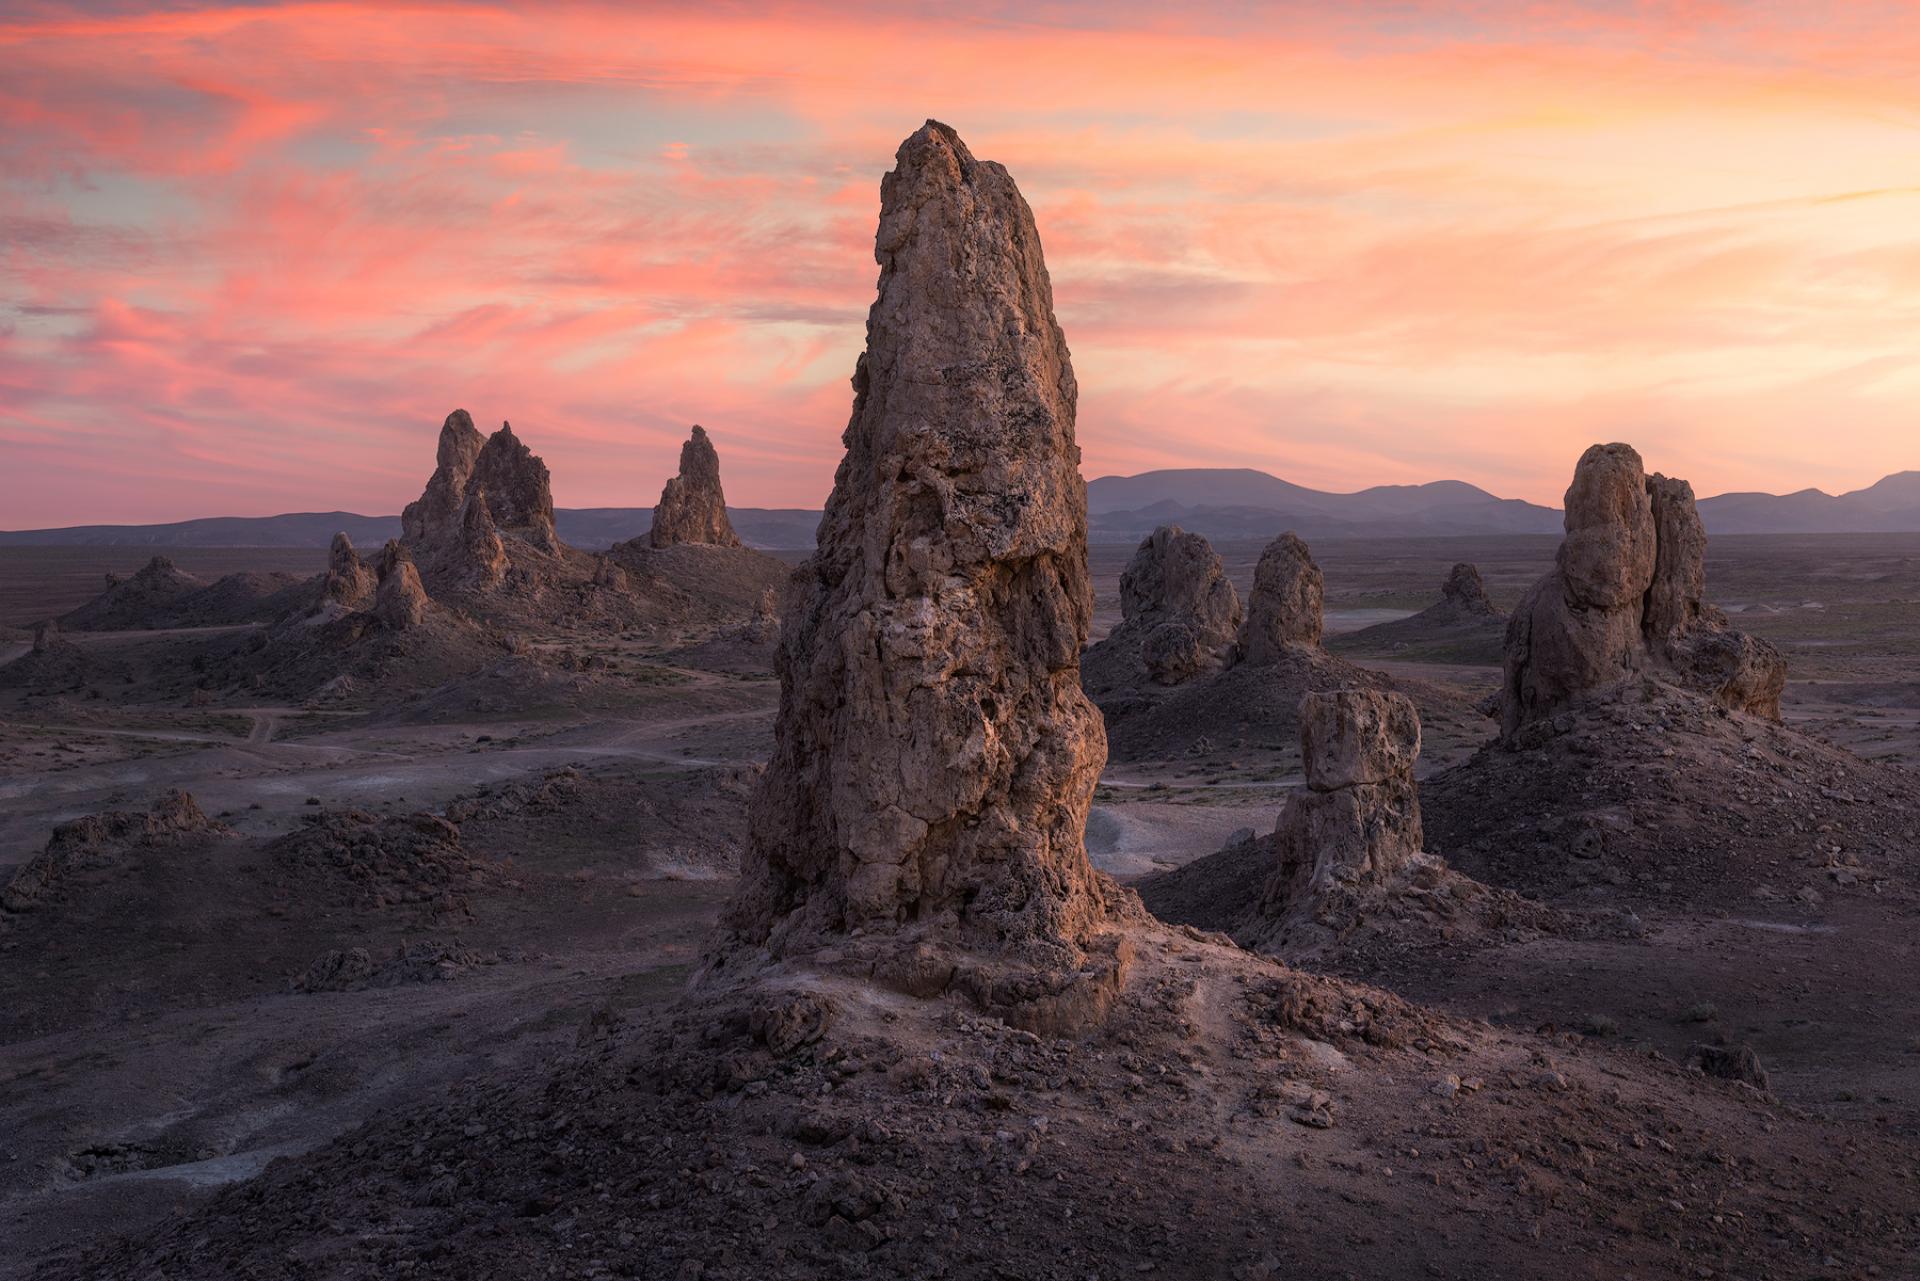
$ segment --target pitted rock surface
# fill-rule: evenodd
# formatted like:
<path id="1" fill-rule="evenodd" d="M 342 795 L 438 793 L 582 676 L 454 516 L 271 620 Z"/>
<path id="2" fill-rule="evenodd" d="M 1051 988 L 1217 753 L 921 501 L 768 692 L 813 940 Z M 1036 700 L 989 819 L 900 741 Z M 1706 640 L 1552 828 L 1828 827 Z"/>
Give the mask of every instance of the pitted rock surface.
<path id="1" fill-rule="evenodd" d="M 1085 491 L 1074 434 L 1076 387 L 1030 210 L 1002 167 L 975 160 L 951 128 L 932 122 L 904 142 L 884 183 L 876 256 L 882 267 L 841 462 L 816 551 L 788 591 L 777 663 L 783 688 L 773 757 L 752 808 L 752 842 L 728 923 L 743 941 L 782 956 L 829 950 L 892 986 L 926 996 L 955 988 L 1040 1024 L 1086 1003 L 1089 968 L 1116 986 L 1119 958 L 1095 956 L 1111 890 L 1087 862 L 1083 827 L 1106 750 L 1100 717 L 1080 689 L 1078 661 L 1093 609 L 1086 557 Z"/>
<path id="2" fill-rule="evenodd" d="M 742 545 L 728 518 L 720 479 L 718 454 L 703 427 L 695 425 L 681 451 L 678 474 L 667 481 L 654 512 L 648 542 L 656 548 L 688 543 L 738 547 Z"/>

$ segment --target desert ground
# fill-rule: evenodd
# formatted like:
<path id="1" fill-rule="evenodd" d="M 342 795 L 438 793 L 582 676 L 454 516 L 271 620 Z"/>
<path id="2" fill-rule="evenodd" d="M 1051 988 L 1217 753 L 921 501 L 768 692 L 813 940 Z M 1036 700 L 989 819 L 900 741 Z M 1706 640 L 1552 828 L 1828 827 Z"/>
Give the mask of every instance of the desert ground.
<path id="1" fill-rule="evenodd" d="M 406 1115 L 579 1050 L 602 1024 L 672 1008 L 734 883 L 754 779 L 769 754 L 778 693 L 768 644 L 727 643 L 719 628 L 690 625 L 677 632 L 522 628 L 523 647 L 591 673 L 570 687 L 463 680 L 362 706 L 157 696 L 148 671 L 191 668 L 193 650 L 257 626 L 64 633 L 110 678 L 0 692 L 0 885 L 42 851 L 56 825 L 104 811 L 141 811 L 176 787 L 233 835 L 88 876 L 60 904 L 0 921 L 0 1276 L 84 1275 L 83 1250 L 183 1214 L 283 1157 L 315 1149 L 375 1117 Z M 1325 967 L 1456 1018 L 1578 1045 L 1589 1060 L 1684 1065 L 1702 1042 L 1749 1045 L 1768 1074 L 1766 1089 L 1730 1102 L 1763 1130 L 1814 1119 L 1907 1172 L 1881 1222 L 1772 1173 L 1790 1247 L 1775 1276 L 1883 1276 L 1920 1203 L 1920 989 L 1915 989 L 1916 833 L 1851 828 L 1847 803 L 1754 836 L 1719 877 L 1693 885 L 1686 839 L 1584 862 L 1572 880 L 1532 877 L 1524 842 L 1489 839 L 1476 804 L 1447 792 L 1447 775 L 1488 748 L 1497 728 L 1473 707 L 1500 683 L 1483 645 L 1370 646 L 1362 630 L 1424 609 L 1455 562 L 1474 562 L 1503 610 L 1551 564 L 1558 539 L 1332 541 L 1313 549 L 1325 576 L 1328 649 L 1411 690 L 1427 729 L 1420 767 L 1430 848 L 1482 879 L 1619 927 L 1482 934 L 1459 944 L 1392 940 L 1332 956 Z M 1784 719 L 1826 743 L 1905 769 L 1920 748 L 1920 535 L 1717 538 L 1707 558 L 1712 600 L 1788 656 Z M 1269 832 L 1302 767 L 1292 734 L 1219 726 L 1207 751 L 1108 763 L 1086 831 L 1093 863 L 1132 884 Z M 76 607 L 145 561 L 138 549 L 47 548 L 0 553 L 0 664 L 27 654 L 31 623 Z M 317 573 L 324 554 L 209 550 L 175 554 L 187 571 Z M 1456 1231 L 1510 1236 L 1530 1251 L 1555 1230 L 1549 1193 L 1506 1221 L 1463 1219 Z M 1095 639 L 1119 621 L 1118 580 L 1132 547 L 1094 546 Z M 1673 1235 L 1706 1260 L 1721 1216 L 1692 1208 L 1618 1230 Z M 1447 1182 L 1419 1155 L 1347 1151 L 1326 1139 L 1323 1160 L 1402 1167 L 1402 1184 Z M 1261 546 L 1227 542 L 1217 549 L 1244 596 Z M 1122 1197 L 1158 1196 L 1145 1170 L 1110 1172 Z M 1181 1275 L 1165 1236 L 1141 1253 L 1142 1269 Z"/>

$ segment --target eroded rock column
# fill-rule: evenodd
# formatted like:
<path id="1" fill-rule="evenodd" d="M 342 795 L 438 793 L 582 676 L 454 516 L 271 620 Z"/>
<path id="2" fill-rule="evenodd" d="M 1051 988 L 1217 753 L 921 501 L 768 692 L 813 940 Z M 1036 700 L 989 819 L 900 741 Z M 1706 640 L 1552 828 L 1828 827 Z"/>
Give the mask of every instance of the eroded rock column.
<path id="1" fill-rule="evenodd" d="M 781 956 L 812 955 L 922 995 L 962 989 L 983 1005 L 1035 1024 L 1070 1019 L 1116 988 L 1122 964 L 1115 939 L 1101 937 L 1108 891 L 1085 857 L 1083 828 L 1106 748 L 1100 717 L 1080 690 L 1078 662 L 1093 607 L 1086 560 L 1085 492 L 1074 435 L 1076 387 L 1031 212 L 1004 168 L 974 158 L 951 128 L 931 121 L 902 145 L 884 184 L 876 253 L 881 268 L 842 461 L 820 530 L 819 547 L 787 595 L 777 664 L 783 688 L 773 756 L 752 807 L 753 837 L 728 923 L 742 941 Z"/>

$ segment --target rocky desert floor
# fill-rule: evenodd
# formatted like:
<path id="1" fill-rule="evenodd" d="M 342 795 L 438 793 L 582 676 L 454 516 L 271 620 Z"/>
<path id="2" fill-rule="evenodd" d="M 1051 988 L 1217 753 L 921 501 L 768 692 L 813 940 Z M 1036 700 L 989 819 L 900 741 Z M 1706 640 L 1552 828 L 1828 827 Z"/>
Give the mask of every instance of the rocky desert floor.
<path id="1" fill-rule="evenodd" d="M 1579 854 L 1575 876 L 1533 874 L 1555 836 L 1529 827 L 1529 807 L 1551 805 L 1508 761 L 1506 795 L 1460 783 L 1495 735 L 1475 705 L 1499 684 L 1483 644 L 1371 648 L 1356 633 L 1430 605 L 1451 564 L 1474 561 L 1502 609 L 1551 564 L 1557 538 L 1324 542 L 1328 649 L 1389 677 L 1421 707 L 1429 847 L 1475 876 L 1602 925 L 1383 942 L 1329 956 L 1327 970 L 1410 999 L 1448 1021 L 1459 1064 L 1383 1066 L 1392 1090 L 1325 1106 L 1345 1056 L 1401 1054 L 1412 1032 L 1381 1043 L 1330 1031 L 1326 1062 L 1277 1065 L 1269 1112 L 1213 1114 L 1198 1085 L 1128 1075 L 1123 1052 L 1085 1068 L 1056 1043 L 849 994 L 851 1028 L 880 1020 L 926 1044 L 909 1114 L 964 1103 L 954 1145 L 985 1143 L 920 1205 L 946 1265 L 964 1273 L 967 1233 L 1035 1232 L 1044 1214 L 1098 1214 L 1137 1241 L 1142 1274 L 1271 1276 L 1340 1274 L 1461 1275 L 1443 1247 L 1452 1237 L 1508 1243 L 1518 1276 L 1920 1276 L 1920 823 L 1855 822 L 1867 799 L 1809 768 L 1791 796 L 1753 794 L 1754 829 L 1700 836 L 1694 816 L 1747 803 L 1656 750 L 1640 776 L 1664 810 L 1613 800 L 1633 838 Z M 67 633 L 120 680 L 0 695 L 0 885 L 45 848 L 55 825 L 96 813 L 140 810 L 183 788 L 216 827 L 129 863 L 78 873 L 57 901 L 0 917 L 0 1277 L 87 1274 L 80 1251 L 156 1225 L 360 1126 L 414 1134 L 429 1164 L 519 1115 L 616 1125 L 592 1064 L 565 1069 L 582 1103 L 504 1098 L 497 1083 L 581 1053 L 605 1025 L 672 1007 L 728 894 L 778 696 L 767 648 L 701 635 L 527 634 L 531 649 L 574 654 L 592 679 L 533 690 L 470 680 L 359 708 L 123 696 L 225 630 Z M 1707 581 L 1716 604 L 1788 655 L 1787 725 L 1905 776 L 1920 763 L 1920 535 L 1719 537 L 1710 544 Z M 1087 832 L 1093 862 L 1126 882 L 1167 871 L 1269 831 L 1301 770 L 1297 745 L 1254 724 L 1222 724 L 1201 751 L 1108 767 Z M 656 1093 L 630 1104 L 635 1148 L 667 1179 L 735 1181 L 751 1210 L 839 1132 L 741 1154 L 705 1152 Z M 102 572 L 138 569 L 139 549 L 51 548 L 0 552 L 0 665 L 28 651 L 28 625 L 93 596 Z M 1101 1108 L 1057 1105 L 1069 1142 L 1035 1158 L 1034 1117 L 1007 1113 L 999 1080 L 1070 1078 L 1160 1134 L 1167 1170 L 1104 1168 Z M 1766 1083 L 1664 1108 L 1648 1091 L 1649 1073 L 1685 1074 L 1700 1045 L 1753 1050 Z M 1242 1073 L 1266 1052 L 1242 1005 L 1274 979 L 1214 964 L 1199 983 Z M 1277 1125 L 1287 1160 L 1343 1210 L 1318 1227 L 1296 1221 L 1251 1137 Z M 1657 1217 L 1629 1194 L 1633 1152 L 1651 1144 L 1697 1152 L 1703 1185 L 1659 1188 Z M 1455 1151 L 1444 1133 L 1455 1096 L 1514 1111 L 1502 1150 Z M 990 1186 L 1023 1155 L 1057 1174 L 1023 1211 L 983 1207 L 954 1186 Z M 322 552 L 180 551 L 184 569 L 316 572 Z M 1212 1197 L 1248 1216 L 1246 1237 L 1187 1253 L 1180 1225 Z M 1118 621 L 1117 578 L 1132 548 L 1094 547 L 1098 635 Z M 1166 931 L 1142 982 L 1177 983 L 1199 934 Z M 1217 546 L 1243 594 L 1260 546 Z M 632 1275 L 697 1277 L 710 1264 L 685 1253 Z M 1846 1185 L 1847 1153 L 1871 1151 L 1874 1187 Z M 609 1191 L 554 1175 L 565 1195 L 605 1201 Z M 864 1224 L 891 1211 L 829 1209 L 821 1219 Z M 853 1072 L 821 1063 L 821 1098 Z M 1542 1036 L 1580 1064 L 1539 1063 Z M 1140 1012 L 1142 1040 L 1178 1036 Z M 525 1216 L 556 1211 L 529 1191 Z"/>

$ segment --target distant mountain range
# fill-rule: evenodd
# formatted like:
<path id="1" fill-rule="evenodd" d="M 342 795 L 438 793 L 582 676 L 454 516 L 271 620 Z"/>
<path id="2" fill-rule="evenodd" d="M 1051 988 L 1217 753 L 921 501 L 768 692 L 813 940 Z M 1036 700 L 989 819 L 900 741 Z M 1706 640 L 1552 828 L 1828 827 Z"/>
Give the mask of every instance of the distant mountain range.
<path id="1" fill-rule="evenodd" d="M 1835 496 L 1813 488 L 1779 496 L 1760 493 L 1731 493 L 1702 500 L 1699 506 L 1709 533 L 1920 532 L 1920 471 L 1905 471 L 1888 476 L 1869 487 Z"/>
<path id="2" fill-rule="evenodd" d="M 256 518 L 222 517 L 152 525 L 92 525 L 0 533 L 0 546 L 286 547 L 326 547 L 335 532 L 346 532 L 358 548 L 376 547 L 401 534 L 400 516 L 370 516 L 339 512 L 295 513 Z M 652 508 L 555 509 L 556 530 L 569 545 L 597 551 L 646 532 L 652 525 Z M 728 508 L 730 519 L 743 541 L 758 549 L 811 547 L 821 513 L 811 509 Z"/>
<path id="3" fill-rule="evenodd" d="M 1465 482 L 1446 480 L 1417 485 L 1378 486 L 1345 495 L 1309 489 L 1255 469 L 1173 469 L 1092 480 L 1088 486 L 1091 542 L 1137 542 L 1160 524 L 1176 524 L 1218 540 L 1266 538 L 1289 528 L 1310 541 L 1355 537 L 1446 537 L 1561 533 L 1562 512 L 1554 508 L 1496 496 Z M 359 547 L 376 546 L 399 533 L 399 517 L 330 512 L 252 518 L 220 517 L 157 525 L 97 525 L 0 533 L 0 546 L 324 547 L 335 532 L 345 530 Z M 1920 532 L 1920 470 L 1888 476 L 1871 487 L 1836 496 L 1812 488 L 1785 495 L 1734 493 L 1703 499 L 1699 506 L 1709 534 Z M 556 509 L 557 532 L 570 544 L 593 551 L 636 536 L 651 528 L 651 508 Z M 764 550 L 811 547 L 820 515 L 817 510 L 728 507 L 729 516 L 745 543 Z"/>
<path id="4" fill-rule="evenodd" d="M 1379 486 L 1346 495 L 1309 489 L 1252 469 L 1179 469 L 1097 479 L 1089 483 L 1090 537 L 1097 542 L 1121 542 L 1141 539 L 1159 525 L 1174 523 L 1216 539 L 1262 538 L 1290 529 L 1308 540 L 1374 536 L 1442 536 L 1557 533 L 1562 529 L 1560 511 L 1519 500 L 1503 499 L 1462 481 L 1438 481 L 1420 485 Z"/>

